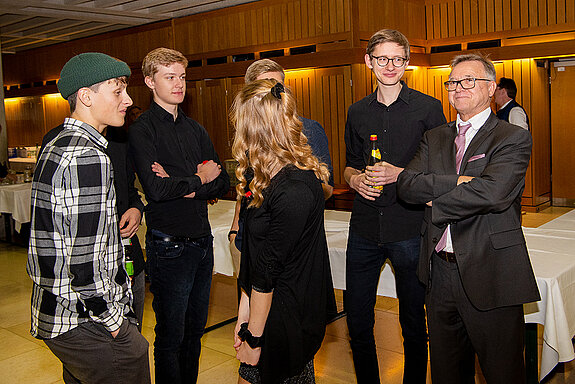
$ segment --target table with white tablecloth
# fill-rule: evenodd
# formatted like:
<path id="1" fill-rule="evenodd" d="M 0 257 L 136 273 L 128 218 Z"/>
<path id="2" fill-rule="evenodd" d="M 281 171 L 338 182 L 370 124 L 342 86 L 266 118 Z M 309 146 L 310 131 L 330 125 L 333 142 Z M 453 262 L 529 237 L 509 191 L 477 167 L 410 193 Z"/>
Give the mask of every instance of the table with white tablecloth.
<path id="1" fill-rule="evenodd" d="M 14 221 L 14 228 L 19 232 L 22 224 L 30 222 L 31 218 L 31 183 L 25 183 L 21 184 L 0 185 L 0 214 L 6 214 L 10 215 Z"/>
<path id="2" fill-rule="evenodd" d="M 524 228 L 528 249 L 542 299 L 538 302 L 525 305 L 525 318 L 527 323 L 537 323 L 544 326 L 544 341 L 541 357 L 541 367 L 540 378 L 544 377 L 560 362 L 570 361 L 575 358 L 575 354 L 571 340 L 575 333 L 575 210 L 537 228 Z M 350 212 L 325 210 L 325 225 L 330 257 L 334 289 L 345 289 L 345 258 Z M 234 211 L 234 201 L 220 201 L 209 209 L 209 216 L 214 240 L 215 272 L 231 276 L 234 272 L 227 237 Z M 394 276 L 390 265 L 386 264 L 380 278 L 377 295 L 396 297 Z"/>

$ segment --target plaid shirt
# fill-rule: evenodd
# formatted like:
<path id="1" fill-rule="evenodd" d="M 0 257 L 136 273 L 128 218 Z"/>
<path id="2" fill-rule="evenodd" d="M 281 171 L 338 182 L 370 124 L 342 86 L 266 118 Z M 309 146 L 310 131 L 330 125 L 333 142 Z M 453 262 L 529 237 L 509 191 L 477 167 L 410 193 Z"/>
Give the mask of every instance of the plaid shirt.
<path id="1" fill-rule="evenodd" d="M 31 315 L 32 319 L 31 334 L 37 338 L 46 339 L 53 338 L 74 328 L 80 323 L 90 321 L 102 323 L 110 333 L 118 329 L 126 315 L 130 314 L 131 292 L 124 266 L 124 254 L 119 231 L 112 165 L 104 151 L 107 146 L 105 138 L 91 126 L 78 120 L 67 118 L 64 123 L 64 130 L 48 144 L 41 154 L 37 163 L 32 186 L 32 216 L 27 271 L 33 282 Z"/>

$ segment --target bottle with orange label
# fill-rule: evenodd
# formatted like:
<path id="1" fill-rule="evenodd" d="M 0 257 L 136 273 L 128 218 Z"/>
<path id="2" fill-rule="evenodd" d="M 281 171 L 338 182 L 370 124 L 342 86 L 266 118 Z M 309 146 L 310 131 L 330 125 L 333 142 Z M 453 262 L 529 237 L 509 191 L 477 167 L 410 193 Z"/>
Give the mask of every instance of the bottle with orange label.
<path id="1" fill-rule="evenodd" d="M 377 147 L 377 135 L 373 134 L 371 136 L 370 134 L 371 149 L 370 156 L 368 162 L 368 166 L 373 166 L 377 163 L 381 162 L 381 154 L 378 148 Z M 382 190 L 384 186 L 372 186 L 372 188 Z"/>

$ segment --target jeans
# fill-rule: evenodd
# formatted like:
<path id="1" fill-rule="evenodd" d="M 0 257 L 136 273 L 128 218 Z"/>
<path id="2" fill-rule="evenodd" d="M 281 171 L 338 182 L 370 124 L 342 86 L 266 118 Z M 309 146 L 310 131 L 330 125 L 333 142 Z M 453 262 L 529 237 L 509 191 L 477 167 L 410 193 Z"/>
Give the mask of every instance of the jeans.
<path id="1" fill-rule="evenodd" d="M 399 301 L 399 317 L 404 343 L 404 368 L 403 383 L 425 383 L 427 372 L 427 337 L 425 311 L 425 288 L 416 275 L 420 248 L 420 238 L 415 238 L 396 242 L 381 244 L 362 238 L 350 229 L 346 257 L 346 293 L 345 308 L 356 375 L 358 383 L 379 383 L 379 369 L 374 334 L 375 317 L 374 310 L 380 273 L 387 259 L 389 259 L 394 269 L 397 296 Z"/>
<path id="2" fill-rule="evenodd" d="M 132 283 L 133 303 L 132 307 L 138 321 L 138 329 L 141 333 L 142 328 L 144 307 L 145 301 L 145 271 L 143 270 L 138 274 L 132 277 Z"/>
<path id="3" fill-rule="evenodd" d="M 201 339 L 207 319 L 210 290 L 213 267 L 213 237 L 209 235 L 202 238 L 180 242 L 173 242 L 155 239 L 154 236 L 167 236 L 157 230 L 152 230 L 147 233 L 146 248 L 150 287 L 153 297 L 152 305 L 156 316 L 154 351 L 156 384 L 164 384 L 195 383 L 197 379 L 201 346 Z"/>

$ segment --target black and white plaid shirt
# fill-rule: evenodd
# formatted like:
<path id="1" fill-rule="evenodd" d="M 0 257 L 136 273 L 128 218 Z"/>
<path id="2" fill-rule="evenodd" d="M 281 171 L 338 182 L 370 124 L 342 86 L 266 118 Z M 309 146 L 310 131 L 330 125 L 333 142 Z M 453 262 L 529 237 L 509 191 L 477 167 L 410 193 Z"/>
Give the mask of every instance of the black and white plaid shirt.
<path id="1" fill-rule="evenodd" d="M 64 123 L 64 130 L 45 147 L 38 160 L 32 186 L 32 216 L 27 271 L 33 281 L 31 316 L 32 320 L 31 333 L 34 337 L 45 339 L 53 338 L 74 328 L 79 324 L 90 320 L 103 324 L 111 333 L 119 328 L 123 320 L 131 311 L 130 305 L 132 296 L 124 266 L 124 258 L 118 223 L 112 165 L 105 151 L 107 140 L 90 125 L 68 117 Z"/>

